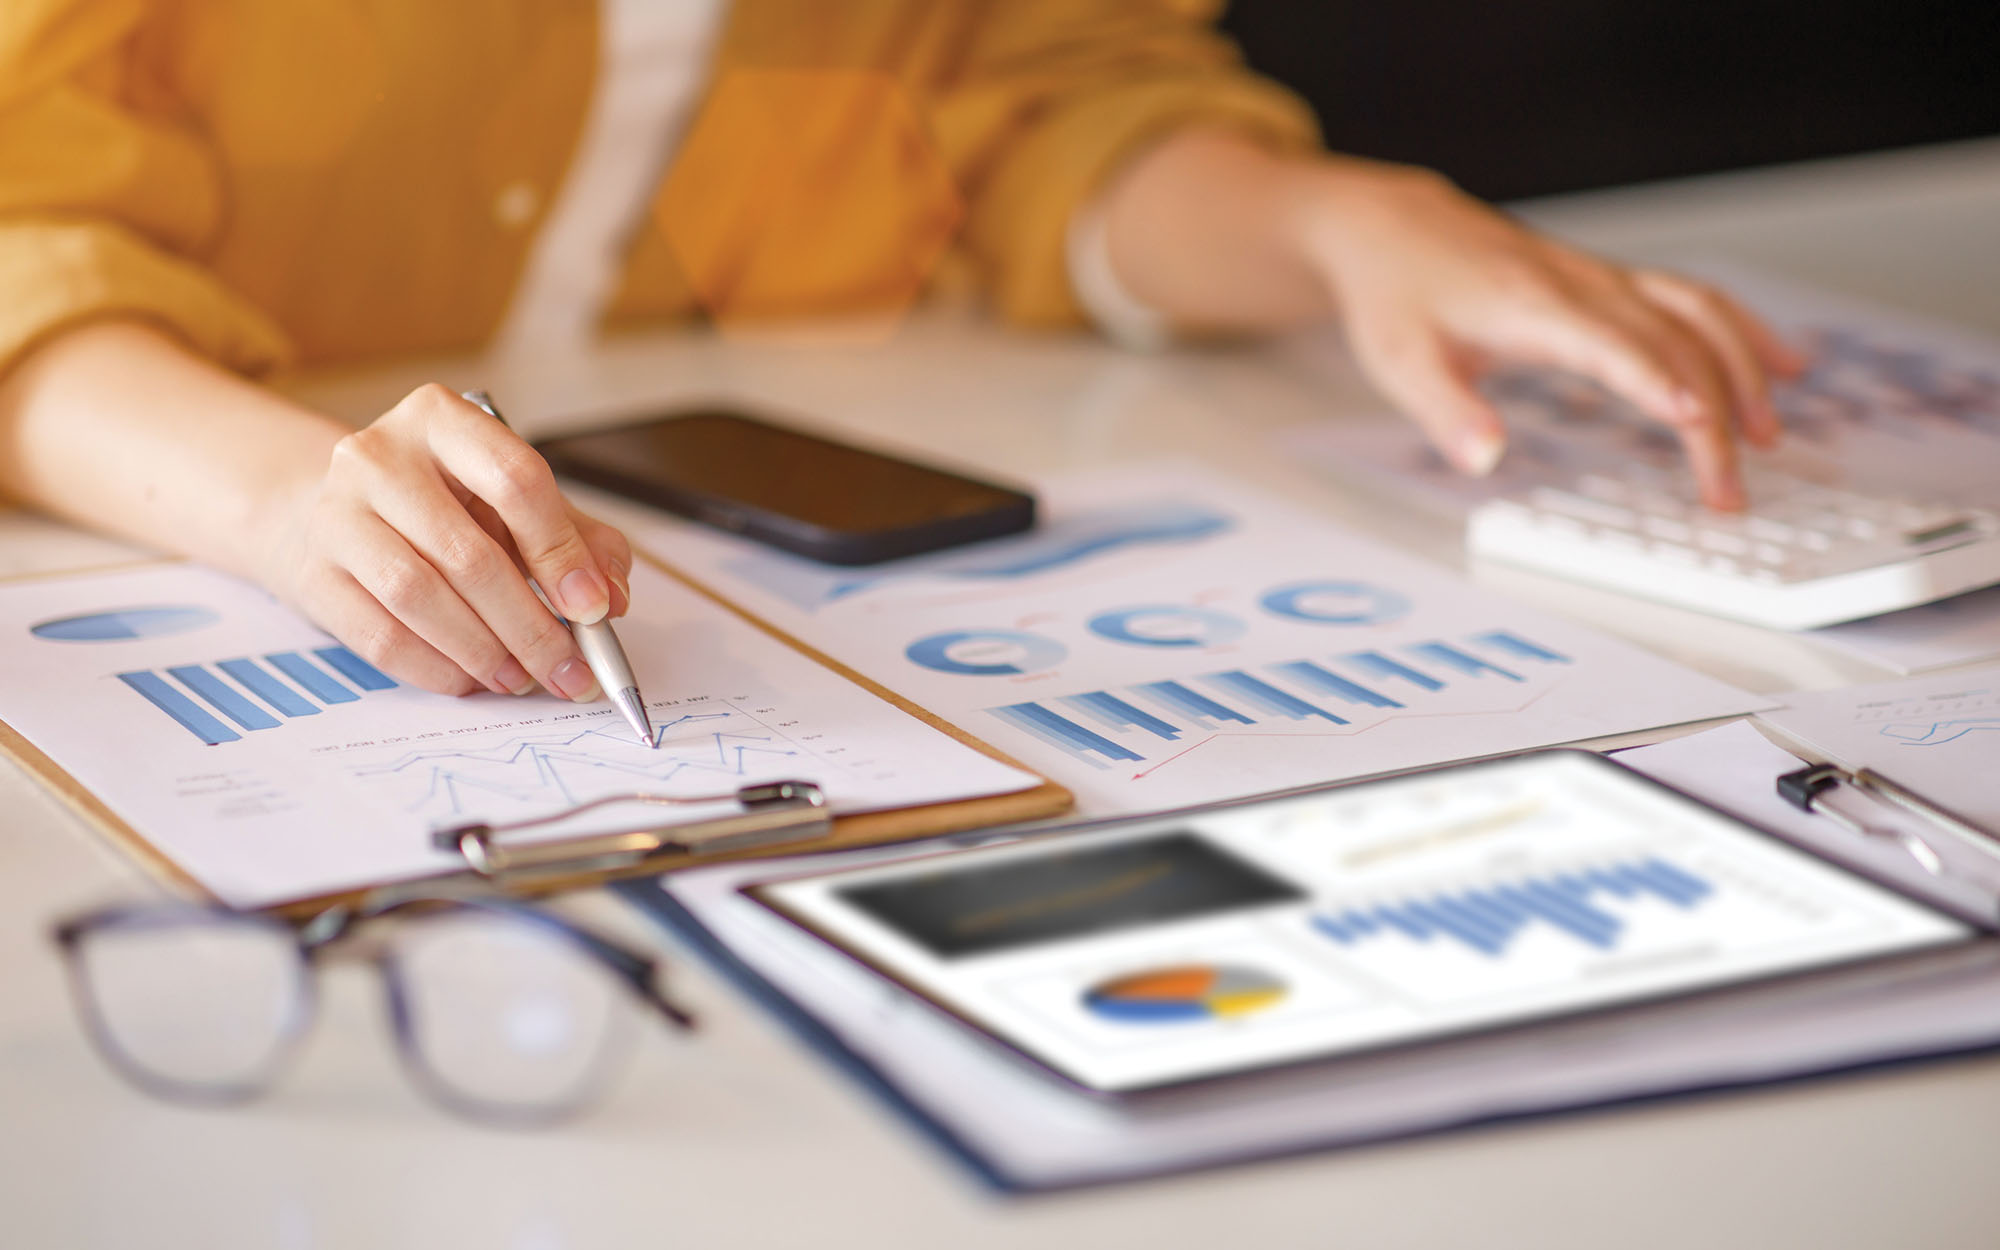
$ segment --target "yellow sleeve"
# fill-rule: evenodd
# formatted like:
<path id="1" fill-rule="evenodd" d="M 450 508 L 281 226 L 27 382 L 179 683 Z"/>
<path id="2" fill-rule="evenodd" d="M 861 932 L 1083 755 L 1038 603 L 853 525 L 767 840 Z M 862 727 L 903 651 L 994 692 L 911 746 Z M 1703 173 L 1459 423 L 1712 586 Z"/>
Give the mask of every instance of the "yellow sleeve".
<path id="1" fill-rule="evenodd" d="M 1085 320 L 1066 273 L 1065 238 L 1071 219 L 1132 154 L 1171 131 L 1199 124 L 1232 126 L 1280 149 L 1310 150 L 1318 145 L 1317 125 L 1305 105 L 1287 91 L 1246 71 L 1233 45 L 1211 27 L 1221 0 L 1012 0 L 993 9 L 975 38 L 962 72 L 933 103 L 930 119 L 937 141 L 966 195 L 967 215 L 960 238 L 997 310 L 1012 322 L 1036 325 L 1070 325 Z"/>
<path id="2" fill-rule="evenodd" d="M 155 320 L 227 366 L 249 372 L 269 368 L 289 354 L 284 336 L 270 318 L 228 287 L 198 261 L 222 224 L 223 187 L 215 156 L 175 114 L 175 106 L 151 71 L 145 0 L 9 0 L 0 16 L 0 293 L 0 374 L 44 339 L 82 321 L 115 314 Z"/>

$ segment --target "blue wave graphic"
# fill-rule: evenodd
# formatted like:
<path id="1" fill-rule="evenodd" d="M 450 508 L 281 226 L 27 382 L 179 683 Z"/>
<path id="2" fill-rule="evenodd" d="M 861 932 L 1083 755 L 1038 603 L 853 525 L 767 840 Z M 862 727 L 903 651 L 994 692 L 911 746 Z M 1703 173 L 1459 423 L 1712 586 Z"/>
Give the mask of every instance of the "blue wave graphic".
<path id="1" fill-rule="evenodd" d="M 1080 563 L 1127 548 L 1196 543 L 1230 530 L 1235 521 L 1216 510 L 1179 500 L 1161 500 L 1056 519 L 1027 534 L 990 541 L 951 551 L 894 561 L 862 570 L 825 564 L 777 552 L 755 552 L 727 562 L 724 569 L 807 612 L 869 591 L 886 583 L 924 578 L 982 581 L 1022 579 Z"/>

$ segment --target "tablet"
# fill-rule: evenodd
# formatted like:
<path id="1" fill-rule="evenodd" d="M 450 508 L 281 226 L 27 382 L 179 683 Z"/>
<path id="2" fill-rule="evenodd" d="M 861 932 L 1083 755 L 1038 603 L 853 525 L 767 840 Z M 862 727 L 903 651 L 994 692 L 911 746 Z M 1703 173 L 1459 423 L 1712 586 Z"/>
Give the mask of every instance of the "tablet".
<path id="1" fill-rule="evenodd" d="M 1802 851 L 1774 836 L 1589 752 L 1557 749 L 1168 818 L 1124 822 L 749 886 L 748 896 L 1082 1089 L 1122 1095 L 1889 957 L 1974 939 L 1975 927 Z"/>

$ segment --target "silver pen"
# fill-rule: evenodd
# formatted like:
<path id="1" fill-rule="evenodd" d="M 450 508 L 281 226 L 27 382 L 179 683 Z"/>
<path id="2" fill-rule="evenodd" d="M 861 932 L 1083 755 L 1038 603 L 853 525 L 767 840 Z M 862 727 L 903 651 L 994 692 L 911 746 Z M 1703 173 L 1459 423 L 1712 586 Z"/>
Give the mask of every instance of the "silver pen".
<path id="1" fill-rule="evenodd" d="M 629 660 L 608 618 L 588 624 L 562 618 L 572 634 L 587 666 L 600 686 L 646 745 L 657 750 L 658 743 Z M 462 396 L 505 425 L 507 421 L 484 390 L 462 391 Z"/>

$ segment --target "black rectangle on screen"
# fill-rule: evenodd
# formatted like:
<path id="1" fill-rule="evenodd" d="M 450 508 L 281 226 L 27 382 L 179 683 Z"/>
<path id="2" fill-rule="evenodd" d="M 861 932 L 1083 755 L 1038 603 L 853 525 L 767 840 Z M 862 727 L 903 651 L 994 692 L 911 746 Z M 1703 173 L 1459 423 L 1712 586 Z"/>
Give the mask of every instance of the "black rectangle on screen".
<path id="1" fill-rule="evenodd" d="M 946 868 L 880 883 L 852 886 L 838 892 L 842 899 L 941 958 L 969 955 L 1306 898 L 1297 886 L 1231 854 L 1193 833 L 1178 832 L 1111 845 L 1059 851 L 961 868 Z"/>

